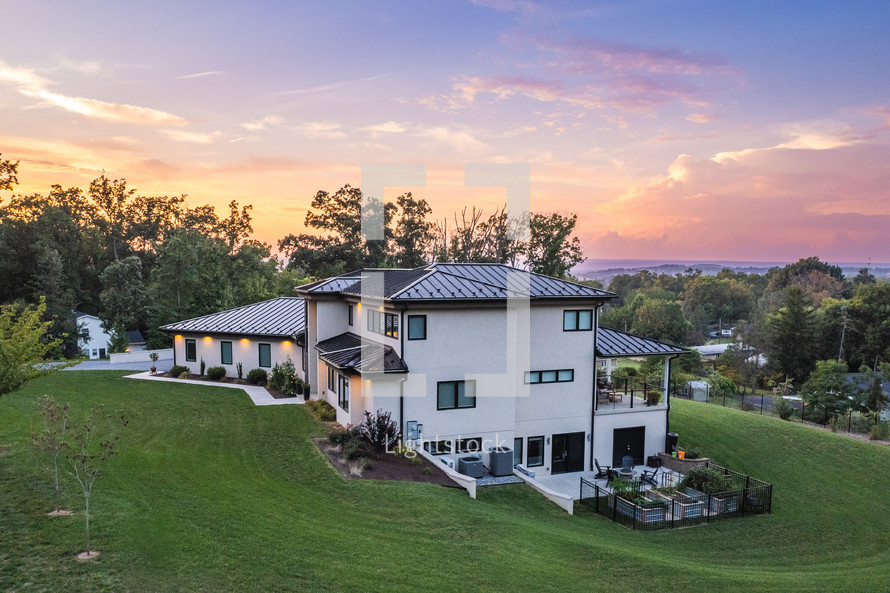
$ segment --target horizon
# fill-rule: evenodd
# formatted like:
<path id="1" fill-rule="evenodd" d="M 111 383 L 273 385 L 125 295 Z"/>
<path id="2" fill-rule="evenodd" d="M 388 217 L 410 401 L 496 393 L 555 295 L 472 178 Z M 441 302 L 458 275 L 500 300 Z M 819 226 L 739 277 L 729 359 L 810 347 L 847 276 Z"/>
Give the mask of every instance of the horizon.
<path id="1" fill-rule="evenodd" d="M 438 221 L 474 204 L 488 215 L 507 201 L 504 187 L 466 187 L 464 166 L 473 163 L 520 163 L 529 165 L 532 211 L 578 213 L 577 232 L 587 259 L 694 261 L 704 252 L 710 261 L 789 262 L 814 255 L 832 263 L 890 260 L 890 83 L 877 56 L 890 53 L 882 25 L 890 20 L 890 3 L 754 2 L 739 6 L 687 0 L 676 2 L 537 3 L 529 0 L 476 0 L 415 4 L 410 2 L 348 3 L 320 8 L 265 2 L 122 4 L 101 0 L 88 9 L 62 2 L 14 4 L 4 12 L 8 32 L 0 42 L 0 154 L 20 164 L 18 194 L 47 193 L 51 184 L 85 188 L 99 175 L 125 179 L 143 195 L 188 195 L 190 205 L 211 204 L 222 213 L 231 200 L 254 205 L 254 238 L 274 245 L 287 234 L 307 232 L 302 222 L 316 192 L 361 185 L 361 165 L 375 163 L 425 163 L 426 185 L 387 188 L 384 200 L 408 191 L 428 201 Z"/>

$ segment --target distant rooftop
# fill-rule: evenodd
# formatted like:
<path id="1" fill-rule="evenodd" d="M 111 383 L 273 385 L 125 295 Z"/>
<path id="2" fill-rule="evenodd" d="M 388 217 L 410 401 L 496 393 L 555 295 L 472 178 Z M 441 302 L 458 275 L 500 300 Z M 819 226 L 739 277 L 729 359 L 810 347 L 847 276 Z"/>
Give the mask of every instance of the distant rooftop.
<path id="1" fill-rule="evenodd" d="M 613 293 L 588 286 L 547 276 L 501 264 L 434 263 L 429 265 L 413 269 L 364 269 L 299 287 L 297 291 L 302 294 L 338 294 L 356 296 L 370 295 L 396 302 L 456 300 L 498 300 L 527 297 L 532 299 L 551 298 L 594 298 L 607 299 L 615 297 Z"/>
<path id="2" fill-rule="evenodd" d="M 160 329 L 169 332 L 183 332 L 265 336 L 285 338 L 294 338 L 305 331 L 305 301 L 300 297 L 280 297 L 277 298 L 162 326 Z"/>

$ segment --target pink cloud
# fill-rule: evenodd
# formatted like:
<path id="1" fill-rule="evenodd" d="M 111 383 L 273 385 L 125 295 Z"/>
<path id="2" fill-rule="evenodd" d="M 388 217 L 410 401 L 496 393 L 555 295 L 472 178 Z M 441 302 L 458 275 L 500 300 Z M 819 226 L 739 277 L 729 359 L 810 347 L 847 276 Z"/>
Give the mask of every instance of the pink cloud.
<path id="1" fill-rule="evenodd" d="M 823 149 L 781 148 L 751 149 L 700 160 L 683 154 L 672 163 L 667 174 L 648 184 L 633 189 L 597 207 L 597 219 L 607 228 L 587 239 L 588 257 L 640 257 L 732 259 L 792 259 L 814 253 L 835 259 L 862 260 L 868 257 L 885 258 L 890 249 L 890 190 L 890 172 L 885 165 L 890 157 L 890 146 L 860 144 Z"/>

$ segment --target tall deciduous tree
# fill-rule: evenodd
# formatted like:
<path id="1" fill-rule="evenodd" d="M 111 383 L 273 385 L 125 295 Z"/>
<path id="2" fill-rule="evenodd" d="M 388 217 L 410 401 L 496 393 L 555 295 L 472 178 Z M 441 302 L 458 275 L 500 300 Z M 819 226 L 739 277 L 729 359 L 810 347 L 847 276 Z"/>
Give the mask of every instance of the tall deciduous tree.
<path id="1" fill-rule="evenodd" d="M 128 219 L 128 212 L 131 200 L 136 193 L 135 189 L 128 188 L 125 179 L 110 180 L 104 175 L 90 183 L 89 196 L 100 217 L 97 221 L 110 240 L 115 261 L 119 259 L 121 254 L 125 249 L 125 241 Z"/>
<path id="2" fill-rule="evenodd" d="M 801 395 L 804 401 L 813 407 L 815 414 L 814 420 L 823 422 L 850 409 L 859 394 L 855 385 L 847 381 L 847 363 L 834 360 L 826 360 L 816 362 L 816 368 L 802 386 Z"/>
<path id="3" fill-rule="evenodd" d="M 434 224 L 425 219 L 432 211 L 426 200 L 414 198 L 409 192 L 399 196 L 396 200 L 398 211 L 393 238 L 395 264 L 399 267 L 413 268 L 421 266 L 428 262 L 428 258 L 434 238 Z"/>
<path id="4" fill-rule="evenodd" d="M 228 246 L 230 253 L 234 253 L 237 247 L 253 232 L 253 228 L 251 224 L 252 218 L 250 212 L 254 207 L 251 205 L 244 205 L 239 212 L 237 201 L 234 200 L 229 203 L 230 215 L 219 222 L 219 226 L 220 234 Z"/>
<path id="5" fill-rule="evenodd" d="M 103 308 L 101 316 L 104 327 L 108 330 L 118 327 L 122 327 L 126 329 L 137 329 L 144 318 L 144 305 L 145 291 L 141 260 L 135 256 L 130 256 L 109 264 L 100 275 L 103 287 L 100 297 Z"/>
<path id="6" fill-rule="evenodd" d="M 529 239 L 523 251 L 526 257 L 529 268 L 535 272 L 559 278 L 565 278 L 572 267 L 584 261 L 579 238 L 573 235 L 577 222 L 577 214 L 565 215 L 557 213 L 545 214 L 535 213 L 530 216 L 529 229 Z"/>
<path id="7" fill-rule="evenodd" d="M 17 161 L 14 163 L 9 160 L 0 159 L 0 190 L 12 190 L 14 186 L 18 184 L 17 174 L 17 170 L 19 162 Z"/>

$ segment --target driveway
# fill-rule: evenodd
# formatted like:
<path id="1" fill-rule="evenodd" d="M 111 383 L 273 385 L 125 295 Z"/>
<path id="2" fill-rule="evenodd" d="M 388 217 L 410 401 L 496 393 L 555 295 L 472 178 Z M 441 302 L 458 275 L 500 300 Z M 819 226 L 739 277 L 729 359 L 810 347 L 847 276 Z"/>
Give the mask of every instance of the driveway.
<path id="1" fill-rule="evenodd" d="M 154 365 L 161 372 L 167 372 L 173 365 L 173 358 L 168 359 L 159 359 L 156 364 L 150 361 L 140 362 L 133 362 L 114 364 L 107 360 L 86 360 L 81 362 L 75 366 L 63 369 L 67 371 L 76 370 L 124 370 L 147 371 Z"/>

